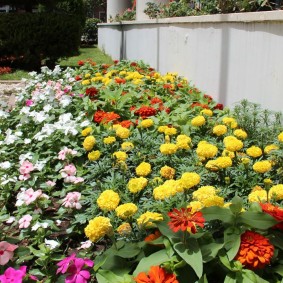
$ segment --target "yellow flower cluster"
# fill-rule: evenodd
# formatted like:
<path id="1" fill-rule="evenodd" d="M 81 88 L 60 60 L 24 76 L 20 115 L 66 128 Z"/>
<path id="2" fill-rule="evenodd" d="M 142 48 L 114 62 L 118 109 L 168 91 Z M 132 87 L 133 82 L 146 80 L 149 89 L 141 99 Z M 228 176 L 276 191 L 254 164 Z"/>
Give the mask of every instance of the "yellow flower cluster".
<path id="1" fill-rule="evenodd" d="M 121 236 L 127 236 L 131 234 L 132 233 L 132 229 L 129 223 L 122 223 L 117 229 L 118 234 Z"/>
<path id="2" fill-rule="evenodd" d="M 216 194 L 217 192 L 214 186 L 203 186 L 193 193 L 193 199 L 196 201 L 200 202 L 203 207 L 218 206 L 223 207 L 224 205 L 224 198 L 221 197 Z"/>
<path id="3" fill-rule="evenodd" d="M 275 185 L 270 188 L 269 193 L 269 198 L 275 199 L 276 201 L 281 200 L 283 199 L 283 184 L 277 184 L 279 185 Z"/>
<path id="4" fill-rule="evenodd" d="M 191 201 L 187 207 L 190 208 L 191 208 L 191 213 L 194 213 L 202 209 L 203 208 L 203 204 L 199 201 Z"/>
<path id="5" fill-rule="evenodd" d="M 121 144 L 121 148 L 126 151 L 129 151 L 133 149 L 134 147 L 133 143 L 131 142 L 124 142 Z"/>
<path id="6" fill-rule="evenodd" d="M 176 170 L 173 168 L 168 166 L 164 166 L 160 169 L 160 173 L 163 178 L 169 179 L 173 179 L 175 175 Z"/>
<path id="7" fill-rule="evenodd" d="M 217 154 L 218 150 L 218 149 L 215 145 L 211 144 L 206 141 L 203 141 L 199 142 L 197 147 L 196 152 L 198 156 L 205 159 L 208 158 L 212 158 Z"/>
<path id="8" fill-rule="evenodd" d="M 243 147 L 243 142 L 235 137 L 233 136 L 228 136 L 226 137 L 225 137 L 223 141 L 225 146 L 226 150 L 233 152 L 241 150 Z"/>
<path id="9" fill-rule="evenodd" d="M 155 227 L 154 222 L 162 221 L 163 219 L 163 218 L 162 214 L 154 212 L 150 212 L 148 211 L 140 216 L 137 220 L 138 226 L 141 228 L 151 228 Z"/>
<path id="10" fill-rule="evenodd" d="M 167 144 L 162 144 L 160 147 L 160 152 L 165 155 L 169 155 L 174 154 L 177 152 L 178 148 L 179 147 L 175 144 L 171 143 L 165 143 Z"/>
<path id="11" fill-rule="evenodd" d="M 189 136 L 182 134 L 180 135 L 178 135 L 176 139 L 176 144 L 179 150 L 180 149 L 190 149 L 191 139 Z"/>
<path id="12" fill-rule="evenodd" d="M 163 200 L 175 195 L 180 192 L 183 192 L 183 185 L 181 180 L 166 180 L 163 184 L 155 188 L 154 187 L 153 193 L 154 199 L 157 200 Z"/>
<path id="13" fill-rule="evenodd" d="M 95 161 L 99 159 L 101 155 L 101 152 L 98 150 L 94 151 L 92 151 L 88 153 L 88 159 L 91 161 Z"/>
<path id="14" fill-rule="evenodd" d="M 112 136 L 110 136 L 103 139 L 104 144 L 111 144 L 115 142 L 116 140 L 116 138 Z"/>
<path id="15" fill-rule="evenodd" d="M 113 155 L 117 160 L 118 162 L 123 161 L 125 161 L 126 160 L 128 156 L 125 152 L 121 151 L 116 151 L 118 152 L 114 152 Z"/>
<path id="16" fill-rule="evenodd" d="M 208 163 L 204 166 L 208 169 L 213 170 L 211 171 L 216 171 L 220 169 L 224 169 L 232 166 L 232 159 L 230 157 L 226 156 L 222 157 L 219 157 L 215 160 L 211 160 L 207 162 Z"/>
<path id="17" fill-rule="evenodd" d="M 209 117 L 213 116 L 213 111 L 209 109 L 203 109 L 200 113 L 203 115 L 209 116 Z"/>
<path id="18" fill-rule="evenodd" d="M 249 155 L 251 157 L 256 158 L 261 156 L 262 155 L 262 151 L 260 147 L 254 146 L 249 147 L 246 151 L 247 155 Z"/>
<path id="19" fill-rule="evenodd" d="M 278 146 L 274 144 L 269 144 L 271 145 L 267 145 L 264 149 L 264 153 L 268 154 L 272 151 L 274 150 L 278 150 L 280 148 Z"/>
<path id="20" fill-rule="evenodd" d="M 176 135 L 177 133 L 177 129 L 173 127 L 166 127 L 164 131 L 164 134 L 167 135 L 171 136 L 172 135 Z"/>
<path id="21" fill-rule="evenodd" d="M 137 166 L 135 170 L 137 175 L 139 176 L 143 176 L 144 177 L 150 174 L 151 172 L 151 167 L 150 163 L 145 162 L 141 162 L 139 166 Z"/>
<path id="22" fill-rule="evenodd" d="M 247 134 L 244 130 L 240 129 L 236 129 L 236 131 L 235 129 L 233 133 L 237 138 L 242 139 L 246 139 L 248 135 Z"/>
<path id="23" fill-rule="evenodd" d="M 111 235 L 113 232 L 113 228 L 110 222 L 110 219 L 106 217 L 100 216 L 99 216 L 89 221 L 89 224 L 85 227 L 84 231 L 87 238 L 88 237 L 92 242 L 96 242 L 100 239 L 106 235 Z"/>
<path id="24" fill-rule="evenodd" d="M 278 136 L 278 140 L 279 142 L 283 142 L 283 132 L 281 132 Z"/>
<path id="25" fill-rule="evenodd" d="M 127 139 L 130 135 L 131 134 L 130 130 L 121 126 L 117 128 L 116 131 L 116 136 L 122 139 Z"/>
<path id="26" fill-rule="evenodd" d="M 270 161 L 266 160 L 262 161 L 259 161 L 255 163 L 254 162 L 253 169 L 254 171 L 258 173 L 265 173 L 271 170 L 272 167 Z"/>
<path id="27" fill-rule="evenodd" d="M 200 175 L 194 172 L 186 172 L 182 174 L 181 179 L 182 185 L 184 189 L 189 189 L 199 184 L 201 179 Z"/>
<path id="28" fill-rule="evenodd" d="M 222 153 L 222 156 L 226 157 L 227 156 L 231 158 L 231 159 L 235 157 L 235 153 L 231 151 L 229 151 L 225 149 L 224 149 Z"/>
<path id="29" fill-rule="evenodd" d="M 251 192 L 248 196 L 248 201 L 251 202 L 266 202 L 267 200 L 267 192 L 265 190 L 261 189 L 262 190 L 256 190 Z"/>
<path id="30" fill-rule="evenodd" d="M 223 123 L 233 129 L 237 128 L 238 125 L 236 120 L 234 118 L 230 117 L 224 117 L 222 120 Z"/>
<path id="31" fill-rule="evenodd" d="M 227 133 L 227 126 L 225 125 L 217 125 L 213 127 L 213 134 L 218 135 L 216 136 L 221 136 Z"/>
<path id="32" fill-rule="evenodd" d="M 163 133 L 165 133 L 165 130 L 169 128 L 168 126 L 159 126 L 158 128 L 158 132 Z"/>
<path id="33" fill-rule="evenodd" d="M 86 151 L 91 151 L 93 148 L 96 142 L 96 140 L 94 136 L 89 136 L 85 138 L 83 142 L 83 146 Z"/>
<path id="34" fill-rule="evenodd" d="M 112 190 L 104 190 L 100 195 L 97 200 L 97 204 L 100 209 L 104 211 L 111 211 L 116 209 L 120 201 L 120 199 L 119 194 L 115 192 Z"/>
<path id="35" fill-rule="evenodd" d="M 203 126 L 206 122 L 205 117 L 201 115 L 197 116 L 191 120 L 192 127 L 193 126 L 198 127 Z"/>
<path id="36" fill-rule="evenodd" d="M 154 125 L 154 123 L 152 119 L 145 119 L 141 121 L 140 126 L 143 128 L 148 128 Z"/>
<path id="37" fill-rule="evenodd" d="M 118 217 L 124 220 L 129 218 L 131 217 L 137 212 L 138 208 L 135 204 L 131 203 L 128 203 L 120 205 L 115 209 L 115 211 Z"/>
<path id="38" fill-rule="evenodd" d="M 82 129 L 81 135 L 85 137 L 91 133 L 92 129 L 91 127 L 89 127 L 85 128 L 83 131 Z"/>
<path id="39" fill-rule="evenodd" d="M 135 194 L 139 192 L 143 189 L 145 188 L 148 183 L 148 181 L 147 179 L 143 177 L 138 177 L 140 178 L 131 178 L 128 183 L 128 188 L 130 192 Z"/>

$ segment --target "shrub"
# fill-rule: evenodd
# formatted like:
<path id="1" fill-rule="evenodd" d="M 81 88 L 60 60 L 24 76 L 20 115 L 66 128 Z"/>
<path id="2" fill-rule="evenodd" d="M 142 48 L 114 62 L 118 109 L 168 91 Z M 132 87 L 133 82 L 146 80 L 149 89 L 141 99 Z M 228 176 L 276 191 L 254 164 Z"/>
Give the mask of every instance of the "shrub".
<path id="1" fill-rule="evenodd" d="M 83 29 L 81 40 L 83 44 L 89 45 L 96 44 L 98 41 L 98 29 L 97 24 L 102 22 L 100 20 L 96 18 L 88 18 L 85 23 L 85 25 Z"/>

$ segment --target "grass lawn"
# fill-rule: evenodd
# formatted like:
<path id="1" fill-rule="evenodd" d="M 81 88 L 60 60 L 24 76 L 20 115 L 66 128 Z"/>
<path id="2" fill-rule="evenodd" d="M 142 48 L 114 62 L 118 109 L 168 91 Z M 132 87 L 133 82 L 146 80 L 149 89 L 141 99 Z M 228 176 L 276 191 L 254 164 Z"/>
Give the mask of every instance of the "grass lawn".
<path id="1" fill-rule="evenodd" d="M 101 51 L 101 50 L 94 46 L 95 47 L 90 47 L 80 48 L 79 52 L 81 53 L 78 56 L 70 57 L 59 61 L 59 65 L 63 67 L 74 67 L 72 68 L 78 67 L 77 61 L 81 60 L 85 60 L 90 58 L 91 59 L 98 64 L 104 63 L 109 64 L 113 63 L 113 61 L 110 56 L 107 55 Z M 28 72 L 21 70 L 15 70 L 13 73 L 0 75 L 0 80 L 20 80 L 23 78 L 27 78 L 29 77 Z"/>

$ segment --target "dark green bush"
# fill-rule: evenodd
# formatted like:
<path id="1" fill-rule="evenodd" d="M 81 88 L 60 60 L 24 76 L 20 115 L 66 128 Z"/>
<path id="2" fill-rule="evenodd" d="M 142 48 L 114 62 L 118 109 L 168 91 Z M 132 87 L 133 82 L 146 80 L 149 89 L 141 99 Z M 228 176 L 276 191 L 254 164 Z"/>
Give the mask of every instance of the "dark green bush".
<path id="1" fill-rule="evenodd" d="M 97 24 L 102 22 L 100 21 L 102 20 L 95 18 L 89 18 L 87 19 L 86 20 L 85 25 L 83 29 L 82 36 L 81 40 L 83 45 L 84 44 L 89 45 L 96 44 L 98 40 L 98 28 Z"/>
<path id="2" fill-rule="evenodd" d="M 73 15 L 52 13 L 28 13 L 16 14 L 13 13 L 9 14 L 1 14 L 0 19 L 0 57 L 5 56 L 13 56 L 17 58 L 23 58 L 18 63 L 20 62 L 21 66 L 15 66 L 31 70 L 38 70 L 43 62 L 47 65 L 52 67 L 58 58 L 65 56 L 71 56 L 76 54 L 79 48 L 82 25 L 81 18 Z"/>

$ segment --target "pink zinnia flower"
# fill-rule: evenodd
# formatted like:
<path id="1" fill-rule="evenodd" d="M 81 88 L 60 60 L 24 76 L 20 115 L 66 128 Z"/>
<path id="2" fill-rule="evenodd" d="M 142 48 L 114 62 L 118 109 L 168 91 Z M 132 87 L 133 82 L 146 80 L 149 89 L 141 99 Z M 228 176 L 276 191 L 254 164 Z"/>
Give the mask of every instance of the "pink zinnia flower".
<path id="1" fill-rule="evenodd" d="M 5 265 L 12 258 L 14 254 L 14 250 L 19 247 L 16 245 L 11 244 L 5 241 L 1 241 L 0 244 L 0 265 Z"/>
<path id="2" fill-rule="evenodd" d="M 32 216 L 28 214 L 26 215 L 24 215 L 19 221 L 19 227 L 20 229 L 24 228 L 28 228 L 30 225 L 31 219 L 32 221 Z"/>

